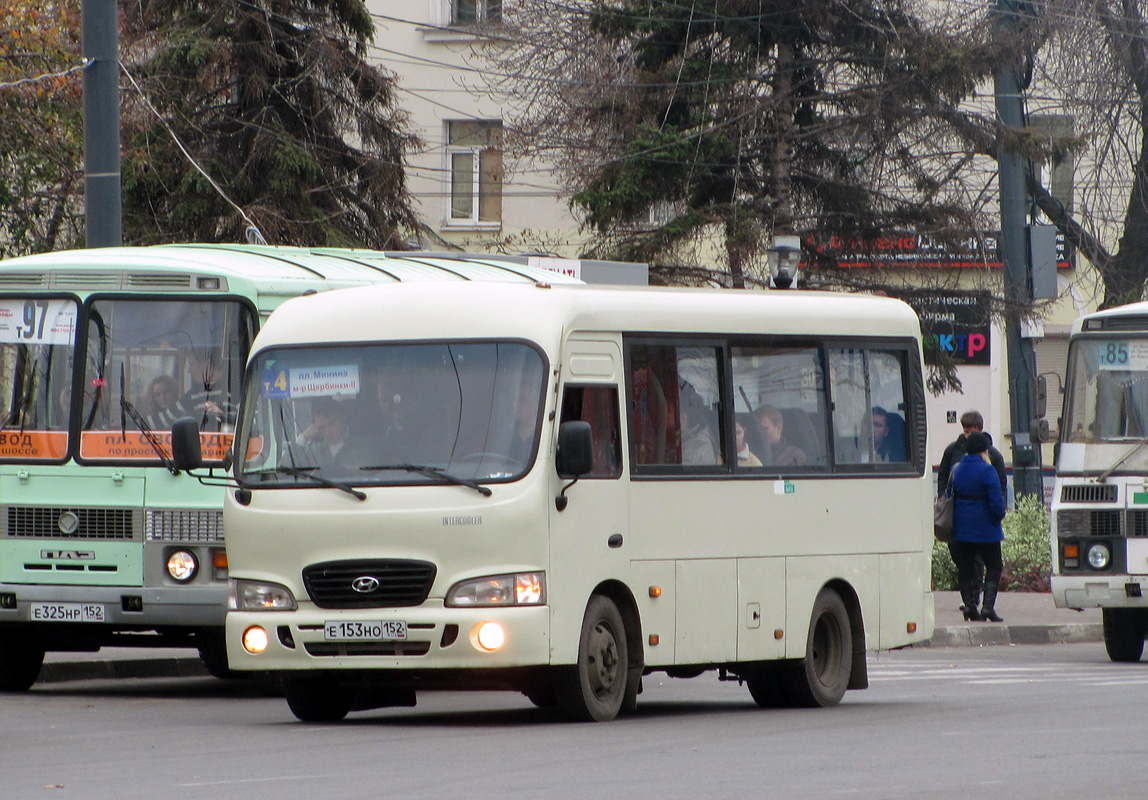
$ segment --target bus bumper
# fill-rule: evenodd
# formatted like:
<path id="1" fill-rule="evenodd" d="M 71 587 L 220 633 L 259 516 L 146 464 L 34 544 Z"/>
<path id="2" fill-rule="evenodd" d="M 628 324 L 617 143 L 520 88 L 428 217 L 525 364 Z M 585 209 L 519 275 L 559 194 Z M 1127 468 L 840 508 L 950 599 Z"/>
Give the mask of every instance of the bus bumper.
<path id="1" fill-rule="evenodd" d="M 309 609 L 290 612 L 227 612 L 226 635 L 229 665 L 232 670 L 268 671 L 335 670 L 478 670 L 547 665 L 550 661 L 549 610 L 547 606 L 467 609 L 424 606 L 413 608 L 342 610 Z M 407 640 L 400 642 L 332 641 L 325 638 L 325 624 L 342 621 L 401 621 L 407 624 Z M 505 643 L 494 650 L 483 649 L 478 640 L 478 628 L 491 621 L 501 626 Z M 268 645 L 264 651 L 255 655 L 243 647 L 244 633 L 254 626 L 266 630 Z"/>
<path id="2" fill-rule="evenodd" d="M 0 625 L 43 626 L 48 629 L 60 623 L 74 624 L 118 630 L 149 630 L 159 628 L 190 628 L 219 627 L 223 625 L 226 611 L 227 589 L 226 584 L 208 587 L 113 587 L 0 584 Z"/>
<path id="3" fill-rule="evenodd" d="M 1051 579 L 1051 588 L 1055 605 L 1061 608 L 1096 608 L 1113 607 L 1148 608 L 1148 576 L 1117 575 L 1113 576 L 1073 576 L 1053 575 Z"/>

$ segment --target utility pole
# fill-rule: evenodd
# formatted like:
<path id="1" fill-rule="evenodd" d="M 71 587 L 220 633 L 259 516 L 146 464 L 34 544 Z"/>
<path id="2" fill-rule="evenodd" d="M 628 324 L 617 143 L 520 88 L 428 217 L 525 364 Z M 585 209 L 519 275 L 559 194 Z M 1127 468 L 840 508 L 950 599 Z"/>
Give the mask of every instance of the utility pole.
<path id="1" fill-rule="evenodd" d="M 118 38 L 118 5 L 116 0 L 82 0 L 82 53 L 86 63 L 83 74 L 84 150 L 86 243 L 90 248 L 122 245 L 122 204 L 121 181 Z"/>
<path id="2" fill-rule="evenodd" d="M 1033 441 L 1030 431 L 1035 415 L 1036 362 L 1032 340 L 1021 335 L 1021 311 L 1031 305 L 1033 299 L 1026 215 L 1025 165 L 1019 156 L 1001 149 L 997 156 L 999 172 L 1001 231 L 1000 253 L 1003 263 L 1006 310 L 1006 340 L 1011 427 L 1014 496 L 1018 498 L 1034 494 L 1043 498 L 1040 444 Z M 1001 123 L 1006 129 L 1019 130 L 1024 127 L 1021 87 L 1022 54 L 1017 54 L 1016 58 L 1000 67 L 994 75 L 996 112 Z M 997 42 L 1006 42 L 1019 21 L 1022 3 L 1016 0 L 997 0 L 993 34 Z"/>

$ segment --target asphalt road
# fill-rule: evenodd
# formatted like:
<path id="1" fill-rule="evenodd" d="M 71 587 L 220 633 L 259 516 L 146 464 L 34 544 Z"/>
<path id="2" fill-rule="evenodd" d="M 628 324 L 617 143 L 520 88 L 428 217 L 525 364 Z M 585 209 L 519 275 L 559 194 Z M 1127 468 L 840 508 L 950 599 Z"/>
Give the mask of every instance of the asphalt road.
<path id="1" fill-rule="evenodd" d="M 86 800 L 268 798 L 277 800 L 375 797 L 560 798 L 686 798 L 701 797 L 854 798 L 1140 798 L 1148 771 L 1148 664 L 1112 665 L 1098 643 L 1033 646 L 921 648 L 870 656 L 870 689 L 849 693 L 841 707 L 823 710 L 759 710 L 741 685 L 718 682 L 714 672 L 688 681 L 648 675 L 637 715 L 606 724 L 571 724 L 511 693 L 425 693 L 416 708 L 354 713 L 341 725 L 305 725 L 295 721 L 282 698 L 263 696 L 253 684 L 198 678 L 103 680 L 39 685 L 24 695 L 0 695 L 0 799 L 82 798 Z"/>

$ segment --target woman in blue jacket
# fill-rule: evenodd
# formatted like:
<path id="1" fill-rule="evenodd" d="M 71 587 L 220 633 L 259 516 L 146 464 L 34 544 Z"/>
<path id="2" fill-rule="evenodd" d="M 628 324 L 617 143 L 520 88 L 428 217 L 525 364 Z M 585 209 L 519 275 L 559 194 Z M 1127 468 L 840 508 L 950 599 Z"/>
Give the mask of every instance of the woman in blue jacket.
<path id="1" fill-rule="evenodd" d="M 994 608 L 1003 566 L 1001 552 L 1001 543 L 1004 537 L 1001 523 L 1005 514 L 1005 503 L 998 474 L 985 456 L 990 445 L 988 437 L 975 431 L 966 438 L 966 453 L 954 469 L 953 477 L 954 513 L 954 534 L 953 551 L 958 571 L 958 579 L 965 609 L 965 619 L 973 620 L 1003 621 Z M 979 593 L 974 571 L 978 552 L 985 563 L 985 571 L 983 605 L 978 613 Z"/>

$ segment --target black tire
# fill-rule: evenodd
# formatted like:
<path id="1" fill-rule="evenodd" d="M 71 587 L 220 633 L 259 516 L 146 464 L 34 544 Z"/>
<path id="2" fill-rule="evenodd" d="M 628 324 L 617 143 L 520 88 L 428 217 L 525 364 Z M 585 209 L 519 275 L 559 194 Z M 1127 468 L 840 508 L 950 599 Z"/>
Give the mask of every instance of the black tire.
<path id="1" fill-rule="evenodd" d="M 780 708 L 787 707 L 789 703 L 782 686 L 779 673 L 781 665 L 764 665 L 746 677 L 746 684 L 755 703 L 762 708 Z"/>
<path id="2" fill-rule="evenodd" d="M 210 675 L 220 679 L 233 679 L 241 676 L 229 668 L 224 631 L 220 630 L 205 631 L 196 634 L 196 642 L 199 658 Z"/>
<path id="3" fill-rule="evenodd" d="M 794 664 L 786 664 L 781 671 L 781 684 L 789 704 L 795 707 L 826 707 L 838 705 L 848 687 L 852 666 L 852 633 L 846 608 L 838 593 L 824 588 L 814 603 L 804 659 Z"/>
<path id="4" fill-rule="evenodd" d="M 544 709 L 552 709 L 558 707 L 558 702 L 554 686 L 550 684 L 538 686 L 522 692 L 526 697 L 534 706 Z"/>
<path id="5" fill-rule="evenodd" d="M 1146 631 L 1146 612 L 1141 609 L 1117 608 L 1103 608 L 1102 613 L 1102 621 L 1103 633 L 1106 650 L 1111 661 L 1122 663 L 1134 663 L 1140 661 L 1144 647 Z"/>
<path id="6" fill-rule="evenodd" d="M 636 693 L 637 687 L 629 668 L 629 653 L 624 621 L 615 603 L 604 595 L 594 595 L 587 606 L 580 634 L 576 666 L 558 668 L 555 683 L 556 696 L 560 709 L 570 718 L 581 721 L 608 721 L 614 719 L 622 709 L 630 692 Z"/>
<path id="7" fill-rule="evenodd" d="M 319 677 L 291 677 L 283 679 L 283 691 L 288 704 L 294 715 L 302 722 L 325 723 L 341 721 L 350 712 L 355 700 L 355 691 L 340 685 L 332 679 Z"/>
<path id="8" fill-rule="evenodd" d="M 32 637 L 20 634 L 1 634 L 0 639 L 0 692 L 25 692 L 36 682 L 43 665 L 45 650 L 38 640 Z"/>

